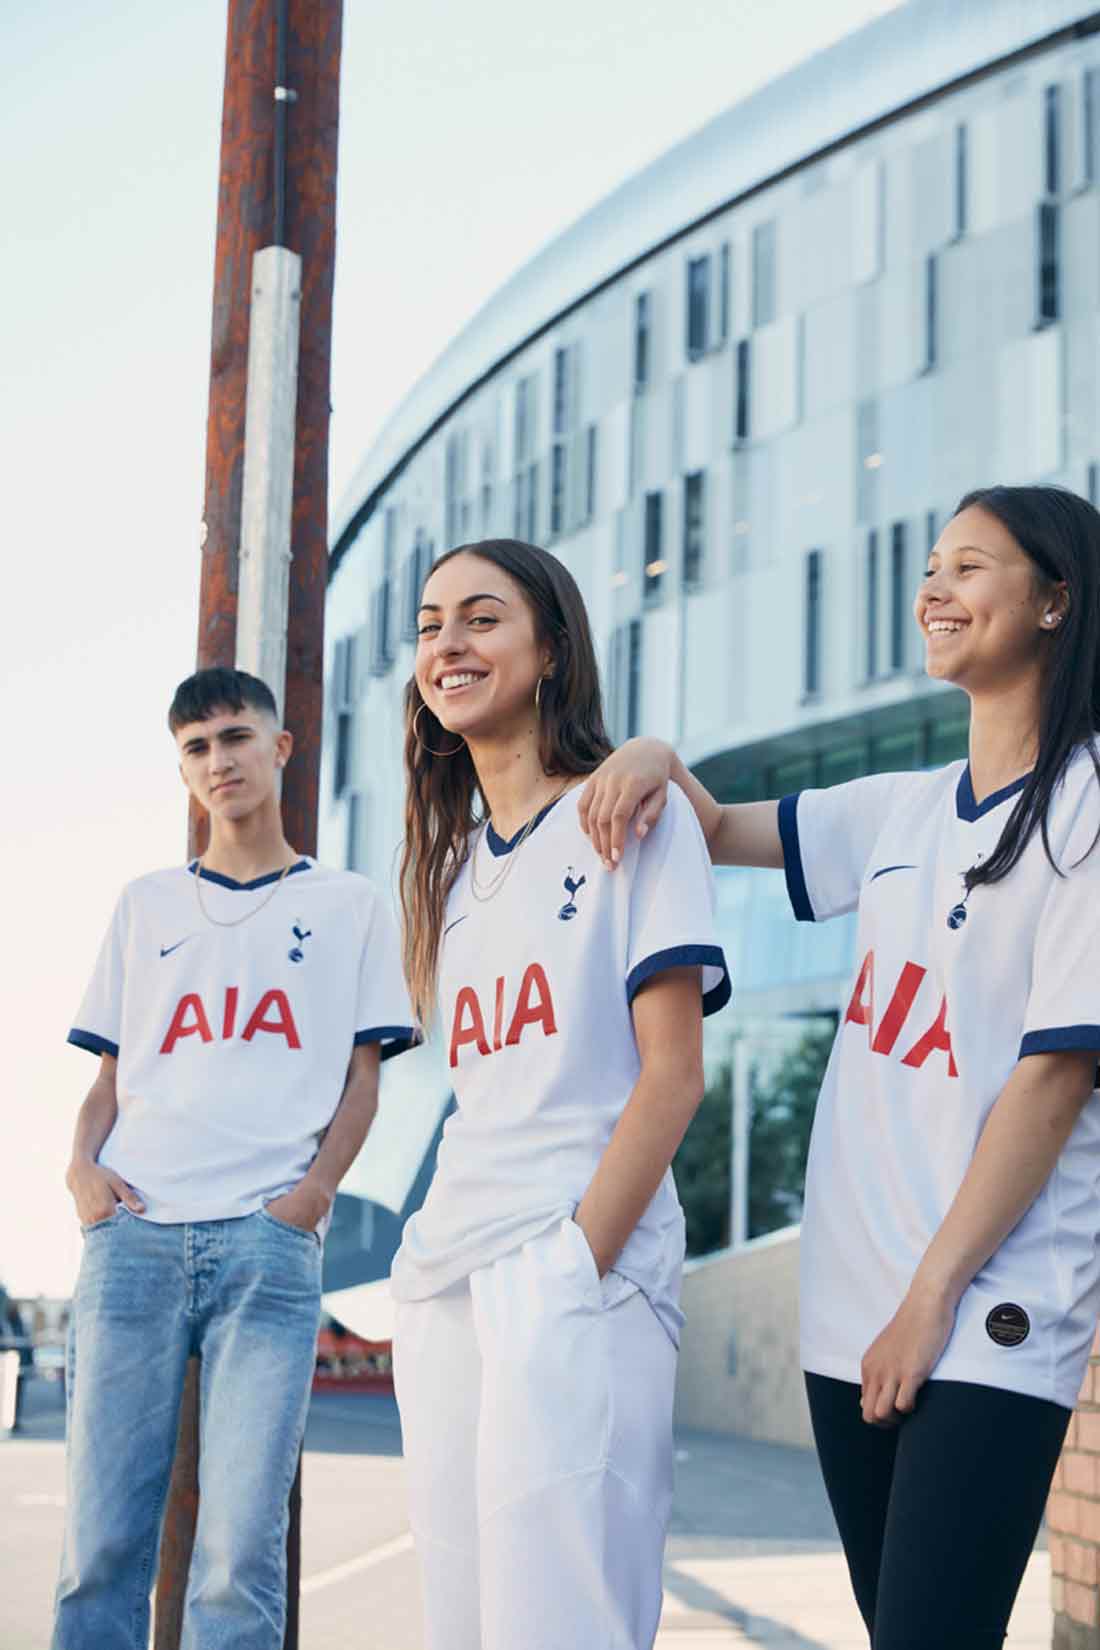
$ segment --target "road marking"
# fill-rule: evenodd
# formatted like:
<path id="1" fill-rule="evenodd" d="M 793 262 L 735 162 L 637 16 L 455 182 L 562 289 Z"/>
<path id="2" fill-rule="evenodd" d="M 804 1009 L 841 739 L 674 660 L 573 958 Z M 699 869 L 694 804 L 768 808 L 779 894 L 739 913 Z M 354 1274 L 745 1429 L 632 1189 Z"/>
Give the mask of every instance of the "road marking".
<path id="1" fill-rule="evenodd" d="M 306 1596 L 373 1567 L 412 1549 L 414 1544 L 411 1532 L 406 1532 L 400 1536 L 378 1546 L 355 1558 L 303 1579 L 300 1586 L 301 1595 Z"/>

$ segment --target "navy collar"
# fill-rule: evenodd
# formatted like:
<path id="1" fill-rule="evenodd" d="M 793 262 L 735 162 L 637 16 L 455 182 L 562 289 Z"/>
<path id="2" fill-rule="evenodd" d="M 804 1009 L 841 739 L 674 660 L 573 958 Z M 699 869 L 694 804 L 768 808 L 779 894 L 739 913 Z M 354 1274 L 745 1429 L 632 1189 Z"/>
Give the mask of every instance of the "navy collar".
<path id="1" fill-rule="evenodd" d="M 956 812 L 959 819 L 966 822 L 975 822 L 1023 790 L 1031 776 L 1029 772 L 1007 786 L 989 795 L 979 804 L 975 797 L 968 762 L 959 778 L 956 794 Z"/>
<path id="2" fill-rule="evenodd" d="M 496 857 L 501 857 L 511 852 L 516 846 L 529 826 L 531 835 L 552 810 L 569 793 L 565 792 L 562 796 L 554 799 L 535 815 L 533 822 L 523 825 L 509 840 L 503 839 L 493 826 L 491 820 L 487 824 L 485 839 L 492 854 Z"/>
<path id="3" fill-rule="evenodd" d="M 280 878 L 282 872 L 273 872 L 247 882 L 241 882 L 220 873 L 209 870 L 204 866 L 201 872 L 201 879 L 234 891 L 252 891 L 269 885 Z M 288 877 L 292 875 L 310 869 L 310 862 L 306 859 L 301 859 L 293 865 L 287 873 Z M 198 861 L 192 861 L 187 868 L 188 872 L 194 876 Z"/>

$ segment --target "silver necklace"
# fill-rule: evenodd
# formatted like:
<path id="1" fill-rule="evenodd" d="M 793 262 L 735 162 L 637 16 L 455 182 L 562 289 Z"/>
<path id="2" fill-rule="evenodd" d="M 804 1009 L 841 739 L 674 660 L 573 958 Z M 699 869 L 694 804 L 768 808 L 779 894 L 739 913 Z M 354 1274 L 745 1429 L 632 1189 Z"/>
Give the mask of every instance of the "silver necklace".
<path id="1" fill-rule="evenodd" d="M 487 820 L 475 842 L 470 861 L 470 888 L 475 898 L 480 902 L 487 902 L 497 894 L 506 881 L 522 847 L 537 822 L 548 810 L 570 787 L 567 783 L 553 795 L 546 804 L 531 816 L 517 840 L 506 856 L 504 867 L 486 882 L 479 883 L 477 873 L 477 856 L 480 845 L 487 833 L 491 820 Z"/>
<path id="2" fill-rule="evenodd" d="M 212 925 L 225 928 L 237 926 L 258 914 L 273 899 L 292 867 L 297 861 L 297 856 L 292 856 L 291 860 L 285 865 L 270 890 L 260 903 L 247 911 L 242 916 L 226 921 L 213 917 L 205 907 L 201 890 L 201 885 L 203 866 L 203 855 L 196 862 L 194 880 L 200 912 L 204 919 Z"/>

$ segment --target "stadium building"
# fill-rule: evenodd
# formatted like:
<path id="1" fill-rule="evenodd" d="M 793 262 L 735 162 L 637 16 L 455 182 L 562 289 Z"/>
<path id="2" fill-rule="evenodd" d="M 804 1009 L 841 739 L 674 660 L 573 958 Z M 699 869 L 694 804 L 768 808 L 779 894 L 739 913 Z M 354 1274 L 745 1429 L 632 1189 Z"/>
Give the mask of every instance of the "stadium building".
<path id="1" fill-rule="evenodd" d="M 470 322 L 399 407 L 363 460 L 335 521 L 329 600 L 321 852 L 391 887 L 402 829 L 402 690 L 411 670 L 418 594 L 434 554 L 472 538 L 515 535 L 551 547 L 576 576 L 593 621 L 614 737 L 645 731 L 670 740 L 721 800 L 767 797 L 872 772 L 939 764 L 965 753 L 963 698 L 924 677 L 911 604 L 929 547 L 961 494 L 977 484 L 1045 479 L 1097 497 L 1100 469 L 1100 16 L 1066 0 L 911 0 L 733 107 L 617 189 L 513 276 Z M 719 879 L 722 930 L 735 982 L 734 1008 L 712 1023 L 710 1058 L 769 1045 L 804 1016 L 836 1011 L 851 975 L 853 928 L 847 919 L 817 929 L 791 921 L 781 873 L 729 873 Z M 430 1050 L 394 1062 L 377 1138 L 358 1177 L 369 1276 L 384 1276 L 402 1211 L 419 1199 L 449 1087 Z M 346 1282 L 365 1272 L 348 1247 Z"/>

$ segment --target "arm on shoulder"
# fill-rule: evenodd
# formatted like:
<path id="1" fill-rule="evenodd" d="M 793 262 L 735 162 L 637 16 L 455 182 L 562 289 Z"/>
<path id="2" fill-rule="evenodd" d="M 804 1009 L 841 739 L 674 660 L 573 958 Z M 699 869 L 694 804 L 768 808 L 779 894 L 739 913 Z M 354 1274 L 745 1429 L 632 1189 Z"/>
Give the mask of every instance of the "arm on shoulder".
<path id="1" fill-rule="evenodd" d="M 613 869 L 621 860 L 629 827 L 642 839 L 659 818 L 667 803 L 669 782 L 675 782 L 685 793 L 699 821 L 713 864 L 781 868 L 784 862 L 778 823 L 778 803 L 774 801 L 720 805 L 682 762 L 672 747 L 656 739 L 640 738 L 627 741 L 592 774 L 582 790 L 577 807 L 581 826 L 590 836 L 606 868 Z"/>

